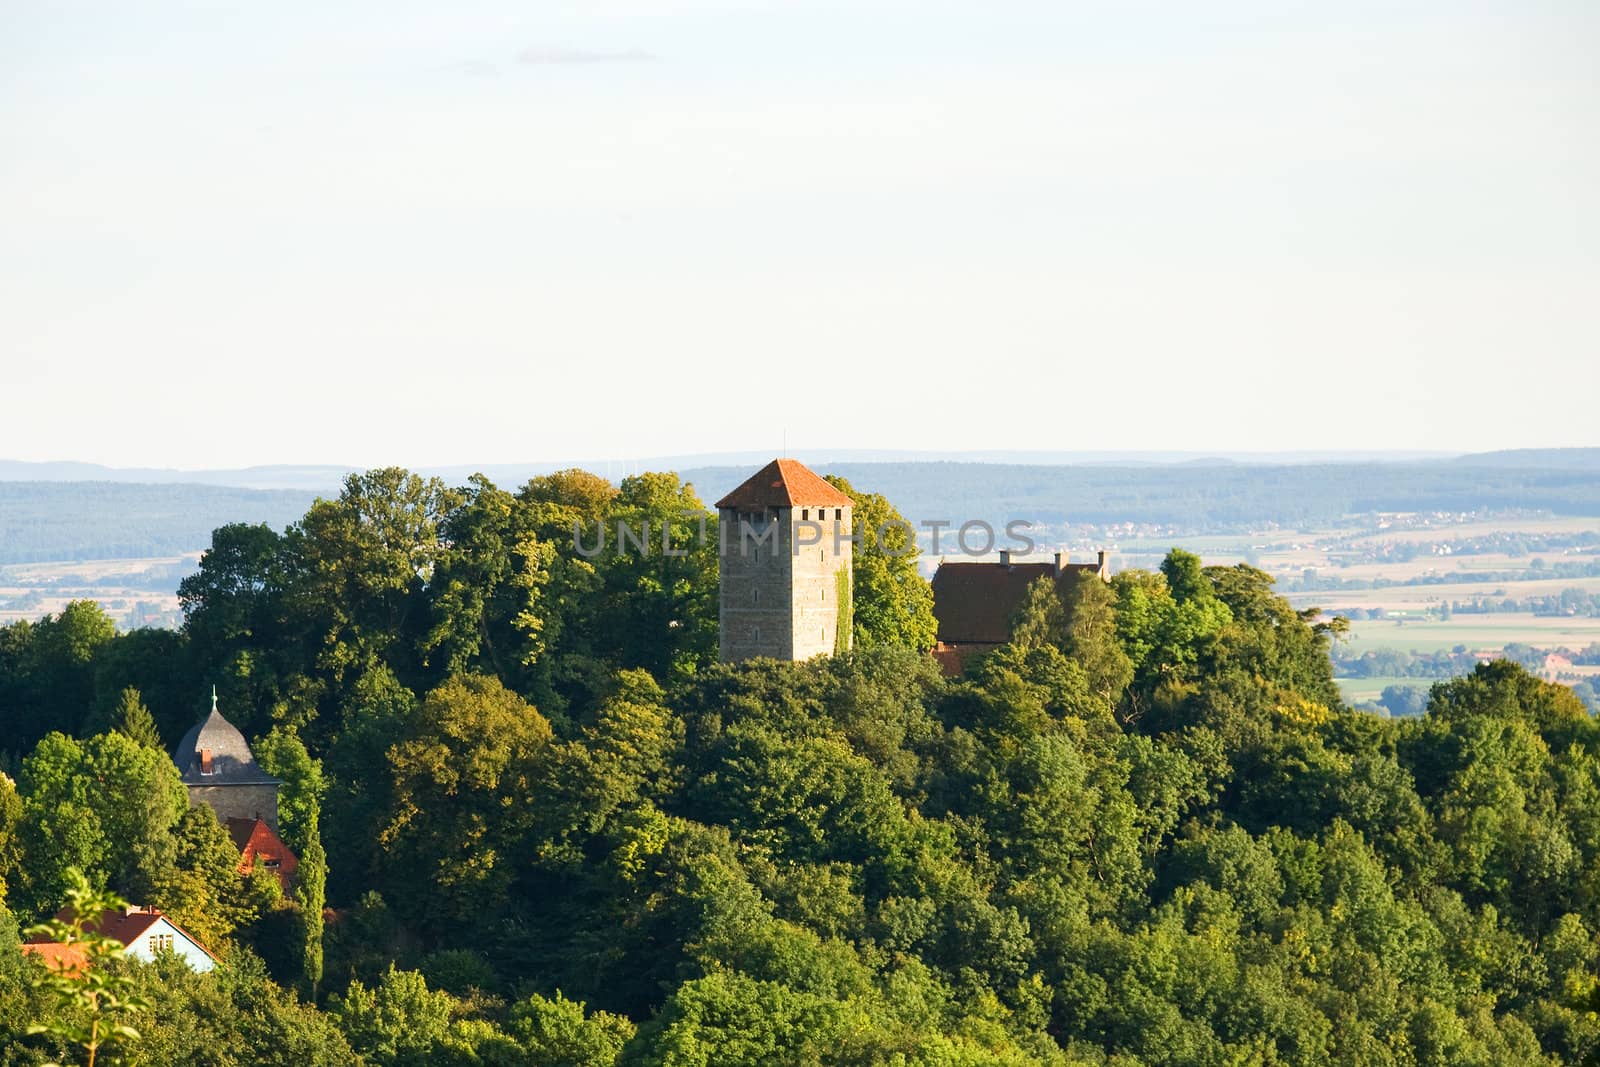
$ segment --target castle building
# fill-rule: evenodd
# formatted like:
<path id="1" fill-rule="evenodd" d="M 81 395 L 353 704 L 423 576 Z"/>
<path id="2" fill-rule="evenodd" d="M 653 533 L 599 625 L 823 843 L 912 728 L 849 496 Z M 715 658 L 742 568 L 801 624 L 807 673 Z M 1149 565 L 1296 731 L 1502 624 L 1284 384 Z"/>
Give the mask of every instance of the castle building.
<path id="1" fill-rule="evenodd" d="M 214 688 L 211 711 L 207 717 L 188 731 L 174 752 L 173 757 L 192 804 L 204 804 L 212 808 L 220 822 L 226 826 L 230 819 L 262 820 L 276 836 L 278 829 L 277 793 L 280 782 L 263 771 L 256 762 L 244 737 L 218 710 Z"/>
<path id="2" fill-rule="evenodd" d="M 776 459 L 716 503 L 719 515 L 719 580 L 720 658 L 727 662 L 762 657 L 797 661 L 850 649 L 852 634 L 852 500 L 795 459 Z"/>
<path id="3" fill-rule="evenodd" d="M 931 581 L 938 635 L 934 655 L 946 675 L 959 675 L 970 658 L 997 649 L 1010 640 L 1012 620 L 1026 599 L 1029 586 L 1041 577 L 1050 578 L 1064 596 L 1068 582 L 1085 573 L 1093 574 L 1105 581 L 1110 581 L 1109 556 L 1101 550 L 1095 562 L 1070 563 L 1066 553 L 1056 553 L 1051 562 L 1013 562 L 1009 552 L 1001 551 L 999 562 L 942 562 Z"/>

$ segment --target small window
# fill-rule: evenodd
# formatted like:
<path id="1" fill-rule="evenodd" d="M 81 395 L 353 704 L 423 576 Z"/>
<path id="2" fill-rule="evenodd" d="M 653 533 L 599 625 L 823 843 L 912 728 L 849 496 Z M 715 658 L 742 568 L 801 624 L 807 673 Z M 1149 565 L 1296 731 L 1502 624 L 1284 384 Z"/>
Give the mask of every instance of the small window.
<path id="1" fill-rule="evenodd" d="M 825 602 L 826 598 L 826 589 L 819 589 L 819 599 Z"/>
<path id="2" fill-rule="evenodd" d="M 756 588 L 752 590 L 752 603 L 758 605 L 760 602 L 760 588 Z"/>
<path id="3" fill-rule="evenodd" d="M 801 517 L 803 521 L 809 519 L 809 509 L 802 509 Z"/>
<path id="4" fill-rule="evenodd" d="M 201 764 L 201 773 L 207 775 L 213 774 L 214 770 L 211 750 L 207 749 L 202 749 L 200 754 Z"/>
<path id="5" fill-rule="evenodd" d="M 759 626 L 753 628 L 753 638 L 754 642 L 759 643 L 761 640 L 761 630 Z"/>
<path id="6" fill-rule="evenodd" d="M 819 561 L 825 561 L 825 550 L 819 548 Z"/>
<path id="7" fill-rule="evenodd" d="M 836 508 L 834 512 L 834 519 L 839 521 L 842 517 L 842 509 Z"/>

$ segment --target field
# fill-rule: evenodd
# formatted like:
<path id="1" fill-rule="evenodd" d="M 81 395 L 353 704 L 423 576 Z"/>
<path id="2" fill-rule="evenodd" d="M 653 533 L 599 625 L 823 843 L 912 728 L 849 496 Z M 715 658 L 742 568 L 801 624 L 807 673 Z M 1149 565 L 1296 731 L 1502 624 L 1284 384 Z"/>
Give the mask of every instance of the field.
<path id="1" fill-rule="evenodd" d="M 23 563 L 0 566 L 0 625 L 60 612 L 71 600 L 90 599 L 98 601 L 121 627 L 154 626 L 176 626 L 180 621 L 176 591 L 179 580 L 193 569 L 199 553 L 146 558 L 45 563 Z"/>
<path id="2" fill-rule="evenodd" d="M 1517 642 L 1550 649 L 1565 648 L 1575 651 L 1600 640 L 1600 618 L 1562 618 L 1542 617 L 1524 613 L 1496 613 L 1480 615 L 1457 614 L 1446 620 L 1431 619 L 1401 620 L 1360 620 L 1353 623 L 1345 644 L 1353 653 L 1372 648 L 1394 648 L 1410 651 L 1431 652 L 1463 646 L 1469 651 L 1498 650 L 1508 643 Z"/>
<path id="3" fill-rule="evenodd" d="M 1433 684 L 1435 679 L 1411 677 L 1374 677 L 1370 678 L 1342 678 L 1336 679 L 1344 699 L 1351 704 L 1375 702 L 1385 688 L 1392 686 L 1427 688 Z"/>

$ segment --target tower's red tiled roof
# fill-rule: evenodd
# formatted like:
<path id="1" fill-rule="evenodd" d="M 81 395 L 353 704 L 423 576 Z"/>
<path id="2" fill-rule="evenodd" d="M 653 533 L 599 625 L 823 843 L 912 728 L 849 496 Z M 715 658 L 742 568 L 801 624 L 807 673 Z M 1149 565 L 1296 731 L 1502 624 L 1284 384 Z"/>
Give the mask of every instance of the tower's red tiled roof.
<path id="1" fill-rule="evenodd" d="M 775 459 L 716 503 L 716 507 L 752 510 L 773 507 L 813 506 L 848 507 L 854 504 L 849 497 L 799 462 L 792 459 Z"/>

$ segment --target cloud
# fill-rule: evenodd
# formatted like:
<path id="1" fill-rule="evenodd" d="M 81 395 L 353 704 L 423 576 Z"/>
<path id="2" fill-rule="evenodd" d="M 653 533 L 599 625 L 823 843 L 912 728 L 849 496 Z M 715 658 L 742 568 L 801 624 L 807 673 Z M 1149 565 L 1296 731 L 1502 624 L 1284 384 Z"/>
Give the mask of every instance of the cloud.
<path id="1" fill-rule="evenodd" d="M 518 57 L 519 62 L 528 65 L 554 65 L 652 62 L 659 58 L 653 54 L 639 49 L 607 51 L 537 46 L 533 46 L 523 50 Z"/>

